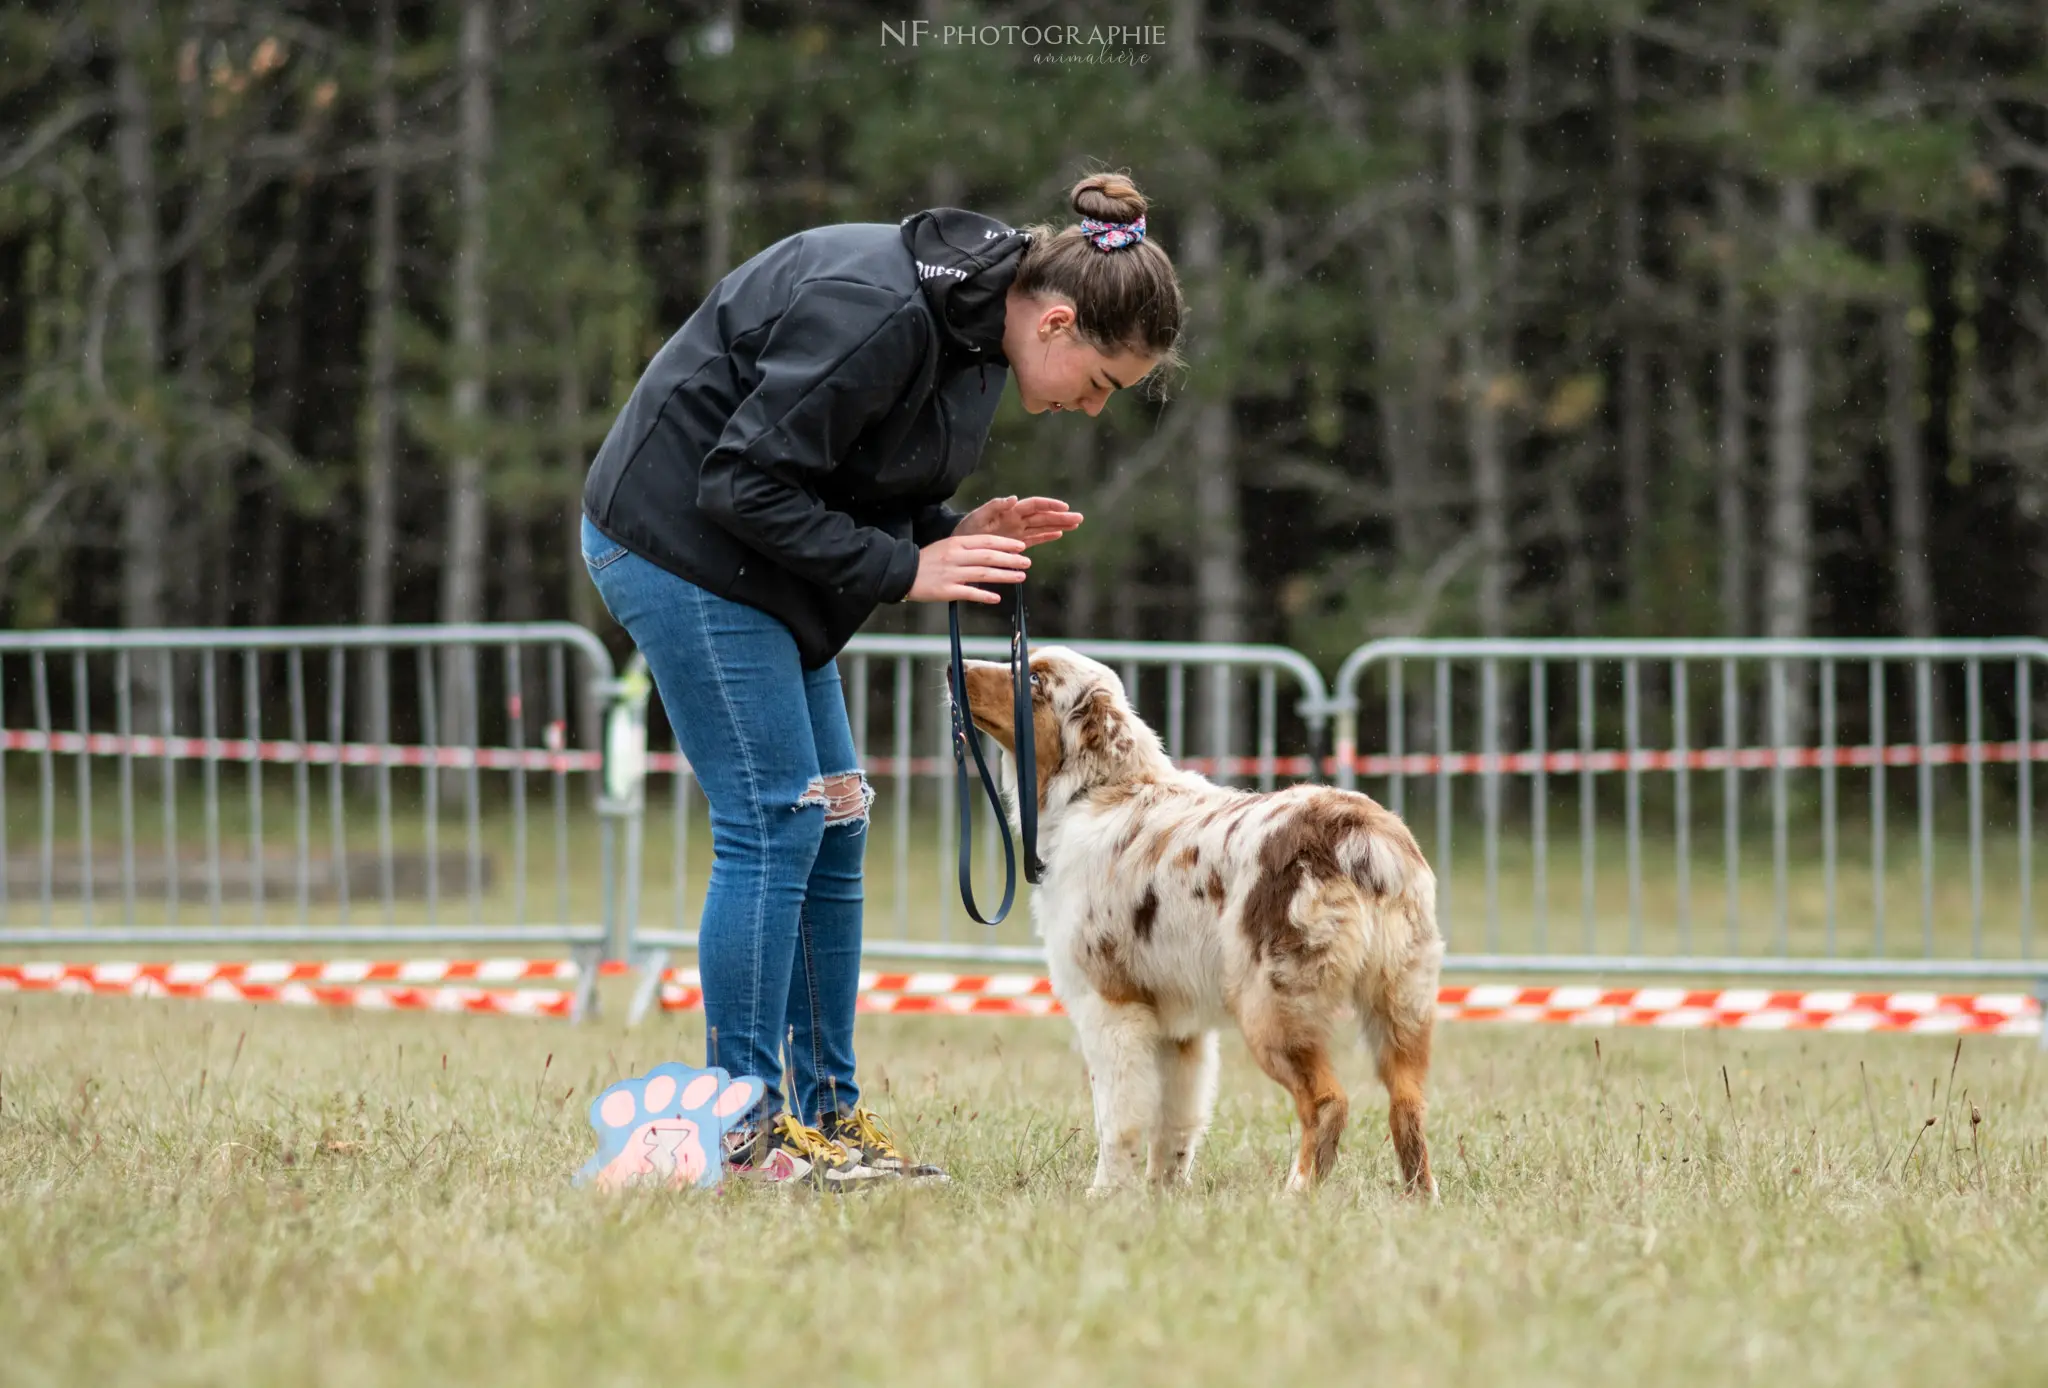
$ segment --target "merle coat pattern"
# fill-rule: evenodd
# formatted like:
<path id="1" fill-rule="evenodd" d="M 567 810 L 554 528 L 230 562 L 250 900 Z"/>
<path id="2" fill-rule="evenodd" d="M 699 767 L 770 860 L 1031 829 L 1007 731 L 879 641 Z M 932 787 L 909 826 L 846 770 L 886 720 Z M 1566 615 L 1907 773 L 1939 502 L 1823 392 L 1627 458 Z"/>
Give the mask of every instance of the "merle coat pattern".
<path id="1" fill-rule="evenodd" d="M 1403 821 L 1365 795 L 1310 785 L 1261 795 L 1222 787 L 1172 764 L 1154 732 L 1134 713 L 1113 670 L 1062 647 L 1044 647 L 1032 654 L 1039 844 L 1046 873 L 1032 900 L 1056 992 L 1078 1028 L 1090 1075 L 1099 1145 L 1093 1191 L 1185 1183 L 1216 1096 L 1218 1026 L 1234 1020 L 1260 1067 L 1294 1097 L 1303 1133 L 1287 1189 L 1306 1190 L 1330 1174 L 1349 1104 L 1330 1062 L 1330 1027 L 1341 1013 L 1355 1008 L 1390 1101 L 1390 1129 L 1405 1191 L 1433 1202 L 1437 1193 L 1424 1134 L 1424 1095 L 1443 945 L 1435 921 L 1435 878 Z M 1011 679 L 1007 665 L 968 661 L 965 681 L 973 720 L 1013 753 Z M 1005 759 L 1004 781 L 1013 801 L 1020 788 L 1014 755 Z"/>

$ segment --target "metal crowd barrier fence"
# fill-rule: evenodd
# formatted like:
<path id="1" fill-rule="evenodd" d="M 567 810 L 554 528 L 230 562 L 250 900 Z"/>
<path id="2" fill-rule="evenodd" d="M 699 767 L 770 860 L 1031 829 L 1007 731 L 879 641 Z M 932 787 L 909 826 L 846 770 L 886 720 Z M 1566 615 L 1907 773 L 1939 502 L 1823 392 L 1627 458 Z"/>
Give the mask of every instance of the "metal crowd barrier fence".
<path id="1" fill-rule="evenodd" d="M 1388 640 L 1361 647 L 1345 661 L 1334 684 L 1336 781 L 1366 788 L 1409 818 L 1436 870 L 1450 967 L 1473 971 L 1843 977 L 2046 979 L 2048 963 L 2035 949 L 2032 913 L 2033 765 L 2048 755 L 2033 729 L 2034 669 L 2048 654 L 2042 641 Z M 1381 749 L 1361 751 L 1361 727 L 1384 727 Z M 1480 862 L 1474 872 L 1467 843 L 1476 830 Z"/>
<path id="2" fill-rule="evenodd" d="M 2039 641 L 1399 641 L 1353 651 L 1328 691 L 1308 658 L 1284 647 L 1091 641 L 1069 643 L 1119 670 L 1136 703 L 1182 763 L 1257 788 L 1322 777 L 1368 789 L 1411 822 L 1438 872 L 1449 968 L 1466 972 L 1938 979 L 2048 980 L 2033 937 L 2033 765 L 2048 755 L 2032 724 Z M 641 972 L 635 1015 L 652 1004 L 669 951 L 691 948 L 711 854 L 701 795 L 677 750 L 648 750 L 650 682 L 639 658 L 618 678 L 603 643 L 583 627 L 554 624 L 0 634 L 0 949 L 512 945 L 567 950 L 579 965 L 579 1008 L 590 1003 L 599 960 L 630 960 Z M 859 636 L 840 661 L 859 757 L 878 793 L 869 826 L 867 952 L 880 958 L 993 965 L 1039 962 L 1025 907 L 995 933 L 967 923 L 958 905 L 943 637 Z M 994 823 L 980 815 L 977 882 L 1001 872 Z M 583 776 L 596 816 L 571 814 L 574 777 Z M 1006 658 L 1004 640 L 973 638 L 970 655 Z M 1384 730 L 1381 746 L 1363 750 L 1360 729 Z"/>
<path id="3" fill-rule="evenodd" d="M 859 761 L 877 792 L 869 824 L 867 927 L 863 953 L 884 958 L 994 965 L 1043 963 L 1028 922 L 1028 886 L 1010 918 L 994 932 L 968 922 L 957 899 L 955 788 L 945 676 L 949 643 L 938 636 L 861 635 L 839 659 Z M 1306 657 L 1286 647 L 1078 640 L 1062 642 L 1040 637 L 1035 645 L 1063 644 L 1116 668 L 1130 696 L 1179 761 L 1209 774 L 1265 789 L 1316 775 L 1329 703 L 1321 675 Z M 701 798 L 681 751 L 646 752 L 646 705 L 652 688 L 637 655 L 618 684 L 624 696 L 617 718 L 621 794 L 665 816 L 662 853 L 645 854 L 640 814 L 628 819 L 622 902 L 642 983 L 633 1014 L 652 1007 L 670 950 L 693 949 L 710 848 Z M 977 818 L 976 881 L 999 891 L 1001 853 L 994 819 L 983 808 Z M 964 645 L 970 658 L 1008 659 L 1007 640 L 971 637 Z M 639 788 L 650 772 L 670 779 L 651 797 Z M 642 923 L 642 904 L 656 891 L 666 900 Z"/>
<path id="4" fill-rule="evenodd" d="M 571 623 L 512 625 L 0 632 L 0 948 L 59 948 L 505 946 L 568 950 L 579 963 L 579 1007 L 590 1003 L 599 960 L 626 953 L 614 900 L 614 822 L 630 815 L 629 802 L 601 793 L 605 758 L 591 742 L 613 682 L 612 660 L 597 636 Z M 596 823 L 570 813 L 571 777 L 584 776 L 595 794 Z"/>

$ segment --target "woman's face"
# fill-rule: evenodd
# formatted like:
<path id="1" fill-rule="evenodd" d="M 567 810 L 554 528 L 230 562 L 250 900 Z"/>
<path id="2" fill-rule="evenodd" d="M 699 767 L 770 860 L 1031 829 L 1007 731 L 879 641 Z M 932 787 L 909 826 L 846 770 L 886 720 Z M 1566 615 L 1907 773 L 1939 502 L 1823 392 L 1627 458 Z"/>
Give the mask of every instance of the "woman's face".
<path id="1" fill-rule="evenodd" d="M 1074 307 L 1065 297 L 1024 295 L 1012 292 L 1007 299 L 1003 351 L 1016 377 L 1022 405 L 1029 414 L 1063 410 L 1086 412 L 1091 418 L 1100 412 L 1112 391 L 1134 386 L 1152 370 L 1158 360 L 1127 351 L 1108 356 L 1076 335 Z"/>

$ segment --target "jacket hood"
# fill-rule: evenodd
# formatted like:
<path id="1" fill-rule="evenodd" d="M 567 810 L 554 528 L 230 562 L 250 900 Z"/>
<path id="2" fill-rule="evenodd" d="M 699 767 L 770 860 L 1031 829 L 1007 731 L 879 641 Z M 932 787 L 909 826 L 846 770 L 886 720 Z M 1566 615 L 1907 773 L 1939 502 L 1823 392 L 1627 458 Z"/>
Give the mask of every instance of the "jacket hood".
<path id="1" fill-rule="evenodd" d="M 1006 296 L 1030 236 L 984 215 L 960 209 L 939 208 L 917 212 L 900 222 L 901 235 L 916 264 L 922 291 L 949 343 L 968 352 L 1000 361 Z"/>

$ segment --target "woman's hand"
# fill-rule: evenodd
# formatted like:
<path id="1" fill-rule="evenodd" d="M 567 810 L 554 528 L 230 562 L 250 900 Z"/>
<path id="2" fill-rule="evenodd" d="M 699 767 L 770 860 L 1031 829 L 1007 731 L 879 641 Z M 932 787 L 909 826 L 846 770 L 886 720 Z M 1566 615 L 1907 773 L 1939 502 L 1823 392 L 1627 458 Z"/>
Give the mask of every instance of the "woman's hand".
<path id="1" fill-rule="evenodd" d="M 1002 536 L 1019 540 L 1027 547 L 1057 539 L 1079 526 L 1084 519 L 1080 514 L 1069 509 L 1063 501 L 1046 497 L 1020 498 L 1013 496 L 987 501 L 963 518 L 955 532 L 956 536 L 983 535 Z"/>
<path id="2" fill-rule="evenodd" d="M 1000 603 L 999 595 L 971 585 L 979 583 L 1021 584 L 1032 561 L 1022 553 L 1027 541 L 1002 534 L 957 534 L 921 548 L 918 573 L 904 600 L 932 602 L 968 601 L 990 604 Z"/>

